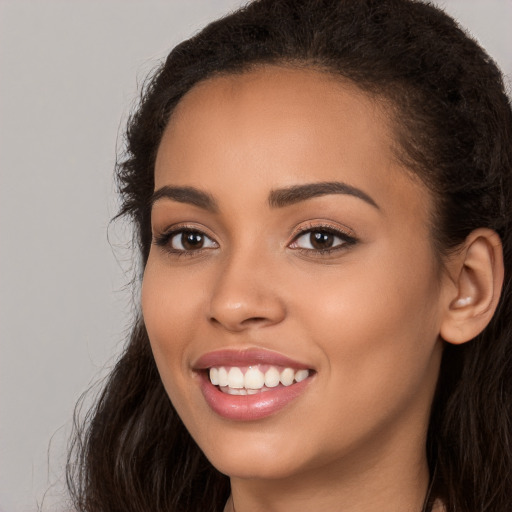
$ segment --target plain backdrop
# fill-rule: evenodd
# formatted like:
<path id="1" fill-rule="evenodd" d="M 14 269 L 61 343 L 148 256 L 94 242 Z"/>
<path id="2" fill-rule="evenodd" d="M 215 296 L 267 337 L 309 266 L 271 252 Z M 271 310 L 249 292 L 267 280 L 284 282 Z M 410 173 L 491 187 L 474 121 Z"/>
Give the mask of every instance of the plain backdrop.
<path id="1" fill-rule="evenodd" d="M 243 3 L 239 0 L 0 0 L 0 485 L 0 512 L 66 510 L 64 471 L 66 448 L 75 403 L 82 392 L 110 369 L 124 343 L 136 299 L 126 286 L 132 277 L 129 250 L 130 229 L 120 224 L 108 225 L 117 208 L 112 173 L 123 125 L 145 76 L 174 45 L 220 15 Z M 512 76 L 512 0 L 447 0 L 440 2 L 482 43 L 508 76 Z"/>

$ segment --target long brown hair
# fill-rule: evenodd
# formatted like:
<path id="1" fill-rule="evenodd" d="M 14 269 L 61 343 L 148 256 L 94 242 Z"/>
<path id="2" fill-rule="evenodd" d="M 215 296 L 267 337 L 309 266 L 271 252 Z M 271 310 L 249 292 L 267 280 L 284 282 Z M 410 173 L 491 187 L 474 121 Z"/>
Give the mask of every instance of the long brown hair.
<path id="1" fill-rule="evenodd" d="M 427 450 L 432 479 L 428 500 L 442 499 L 448 512 L 506 512 L 512 496 L 512 456 L 511 452 L 512 390 L 512 113 L 499 70 L 490 57 L 443 12 L 429 4 L 411 0 L 259 0 L 207 26 L 201 33 L 177 46 L 148 81 L 136 112 L 131 116 L 126 133 L 126 151 L 117 166 L 117 179 L 123 203 L 119 216 L 130 216 L 143 270 L 151 244 L 149 200 L 154 188 L 153 174 L 155 157 L 165 126 L 182 96 L 200 81 L 219 73 L 242 73 L 255 65 L 274 64 L 313 68 L 339 76 L 390 104 L 397 127 L 398 156 L 422 179 L 437 200 L 433 235 L 440 257 L 459 245 L 474 228 L 493 228 L 502 238 L 505 262 L 505 284 L 497 312 L 483 334 L 461 346 L 446 345 L 428 433 Z M 77 425 L 68 464 L 68 483 L 77 510 L 85 512 L 136 512 L 221 511 L 229 494 L 229 481 L 204 458 L 178 417 L 161 384 L 142 318 L 137 319 L 126 348 L 92 409 Z"/>

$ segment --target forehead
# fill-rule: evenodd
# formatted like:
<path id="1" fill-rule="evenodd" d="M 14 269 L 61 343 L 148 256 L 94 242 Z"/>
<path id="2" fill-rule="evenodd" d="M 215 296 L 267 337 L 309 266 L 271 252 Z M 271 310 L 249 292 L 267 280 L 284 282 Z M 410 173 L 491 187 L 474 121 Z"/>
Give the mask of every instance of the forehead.
<path id="1" fill-rule="evenodd" d="M 342 138 L 345 131 L 368 133 L 374 144 L 378 144 L 381 150 L 389 150 L 393 139 L 391 125 L 382 103 L 372 98 L 347 81 L 329 74 L 310 69 L 301 69 L 273 66 L 263 66 L 244 73 L 218 76 L 199 83 L 182 98 L 173 112 L 166 131 L 167 135 L 187 134 L 195 139 L 204 135 L 211 136 L 207 131 L 215 125 L 219 137 L 225 135 L 233 137 L 233 127 L 236 127 L 237 141 L 248 135 L 255 144 L 254 133 L 259 130 L 258 141 L 269 146 L 282 142 L 286 135 L 292 133 L 296 140 L 301 137 L 309 140 L 313 132 L 333 135 L 325 139 L 327 145 L 337 133 Z M 275 139 L 277 133 L 280 140 Z"/>
<path id="2" fill-rule="evenodd" d="M 218 75 L 200 82 L 187 92 L 178 104 L 172 116 L 170 124 L 179 119 L 184 112 L 190 113 L 195 109 L 213 109 L 227 101 L 238 109 L 241 103 L 254 107 L 259 111 L 271 108 L 292 115 L 296 113 L 302 116 L 313 111 L 318 111 L 319 104 L 336 104 L 348 113 L 349 103 L 355 112 L 365 109 L 377 116 L 384 114 L 382 104 L 361 90 L 351 82 L 341 76 L 311 68 L 300 68 L 271 65 L 262 65 L 240 73 Z M 346 96 L 350 96 L 350 101 L 346 101 Z"/>
<path id="3" fill-rule="evenodd" d="M 167 184 L 200 186 L 210 192 L 226 193 L 236 189 L 239 194 L 255 194 L 255 188 L 269 189 L 321 181 L 342 181 L 362 189 L 371 196 L 393 194 L 396 201 L 400 183 L 416 191 L 415 200 L 424 202 L 428 193 L 395 158 L 392 121 L 383 103 L 365 93 L 352 84 L 326 73 L 313 70 L 266 66 L 245 73 L 214 77 L 198 84 L 182 98 L 172 115 L 161 142 L 155 166 L 155 189 Z M 403 199 L 411 203 L 410 190 L 404 190 Z"/>

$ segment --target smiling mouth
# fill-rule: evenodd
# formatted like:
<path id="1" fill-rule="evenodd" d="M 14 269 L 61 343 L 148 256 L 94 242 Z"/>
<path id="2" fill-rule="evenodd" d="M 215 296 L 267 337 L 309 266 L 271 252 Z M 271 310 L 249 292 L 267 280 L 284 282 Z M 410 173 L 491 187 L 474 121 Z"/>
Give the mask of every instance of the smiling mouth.
<path id="1" fill-rule="evenodd" d="M 312 372 L 308 369 L 297 369 L 272 365 L 266 365 L 259 364 L 251 366 L 216 366 L 209 368 L 208 373 L 210 383 L 215 386 L 222 392 L 231 395 L 252 395 L 273 390 L 282 387 L 288 387 L 296 383 L 300 383 L 309 377 Z"/>

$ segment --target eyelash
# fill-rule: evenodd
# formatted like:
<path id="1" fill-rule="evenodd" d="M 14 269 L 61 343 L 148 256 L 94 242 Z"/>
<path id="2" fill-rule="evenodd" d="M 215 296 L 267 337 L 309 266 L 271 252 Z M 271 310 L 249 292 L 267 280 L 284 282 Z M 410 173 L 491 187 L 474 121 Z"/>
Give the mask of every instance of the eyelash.
<path id="1" fill-rule="evenodd" d="M 200 236 L 211 241 L 216 245 L 218 245 L 214 240 L 199 229 L 194 227 L 180 226 L 174 228 L 169 231 L 159 234 L 154 237 L 154 243 L 156 246 L 164 248 L 167 252 L 174 256 L 180 257 L 185 256 L 195 256 L 204 252 L 202 251 L 208 250 L 213 247 L 203 247 L 196 249 L 189 250 L 185 249 L 177 249 L 172 247 L 171 243 L 174 237 L 181 234 L 182 236 L 186 233 Z"/>
<path id="2" fill-rule="evenodd" d="M 345 250 L 349 247 L 355 245 L 358 241 L 355 237 L 338 228 L 328 225 L 320 225 L 316 224 L 303 227 L 295 233 L 288 247 L 307 255 L 326 255 L 334 253 L 338 251 Z M 197 256 L 210 249 L 218 247 L 217 242 L 200 230 L 194 227 L 180 226 L 155 236 L 153 242 L 156 246 L 164 248 L 167 252 L 177 257 L 186 256 Z M 321 249 L 297 247 L 290 247 L 294 244 L 301 238 L 309 234 L 310 235 L 316 233 L 331 235 L 340 240 L 340 243 L 332 247 Z M 199 236 L 210 241 L 214 246 L 197 248 L 189 250 L 185 249 L 177 249 L 172 247 L 171 242 L 175 236 L 186 233 Z"/>
<path id="3" fill-rule="evenodd" d="M 340 251 L 345 250 L 349 247 L 355 245 L 358 241 L 358 239 L 339 228 L 324 224 L 312 224 L 307 226 L 301 227 L 299 231 L 294 235 L 289 247 L 303 237 L 315 233 L 331 235 L 340 240 L 339 244 L 332 247 L 322 249 L 306 248 L 297 247 L 292 249 L 307 255 L 328 255 Z"/>

